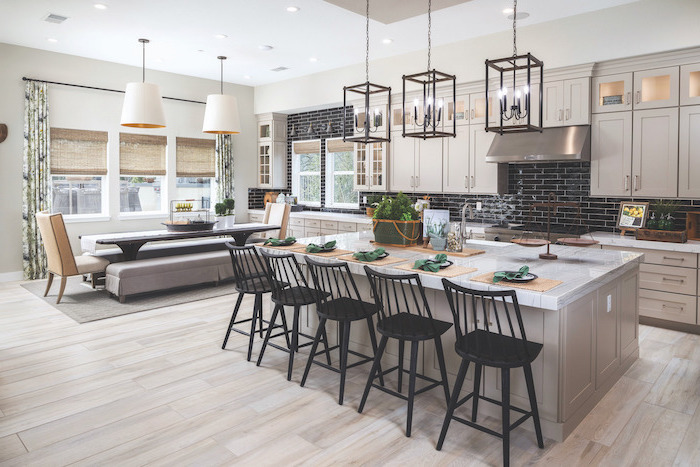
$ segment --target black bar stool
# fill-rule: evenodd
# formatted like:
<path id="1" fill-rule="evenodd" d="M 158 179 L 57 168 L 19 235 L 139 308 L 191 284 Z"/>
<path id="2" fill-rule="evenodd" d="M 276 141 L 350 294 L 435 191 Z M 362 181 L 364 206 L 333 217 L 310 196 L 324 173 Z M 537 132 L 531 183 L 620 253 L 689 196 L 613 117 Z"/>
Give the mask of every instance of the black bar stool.
<path id="1" fill-rule="evenodd" d="M 267 267 L 258 254 L 254 246 L 237 246 L 227 241 L 226 246 L 229 250 L 232 262 L 236 290 L 240 292 L 221 348 L 226 349 L 227 342 L 232 331 L 249 336 L 249 341 L 247 357 L 250 362 L 255 332 L 259 332 L 261 338 L 263 337 L 264 327 L 262 308 L 262 295 L 271 292 L 271 286 L 268 278 Z M 252 317 L 236 321 L 243 298 L 245 294 L 255 294 Z M 234 327 L 247 322 L 251 323 L 249 331 Z"/>
<path id="2" fill-rule="evenodd" d="M 315 337 L 299 332 L 300 311 L 302 306 L 315 305 L 324 293 L 309 287 L 303 272 L 293 253 L 277 254 L 261 251 L 268 267 L 270 280 L 272 288 L 272 301 L 275 305 L 257 362 L 258 367 L 261 363 L 267 345 L 289 353 L 287 380 L 291 380 L 294 358 L 294 354 L 302 347 L 310 345 Z M 284 309 L 286 305 L 294 308 L 290 343 L 289 334 Z M 283 333 L 274 335 L 271 334 L 279 314 L 284 329 Z M 269 340 L 284 334 L 287 344 L 287 348 L 282 348 Z M 328 340 L 324 329 L 323 338 L 328 365 L 331 364 L 330 353 L 328 349 Z M 300 345 L 299 340 L 300 335 L 312 340 Z"/>
<path id="3" fill-rule="evenodd" d="M 455 284 L 447 279 L 442 279 L 443 285 L 453 315 L 457 337 L 454 350 L 462 357 L 462 361 L 437 445 L 437 450 L 441 450 L 451 419 L 503 439 L 503 466 L 509 466 L 510 432 L 530 417 L 533 418 L 537 440 L 539 448 L 544 448 L 531 365 L 542 349 L 543 345 L 527 341 L 515 290 L 497 291 L 485 291 L 469 289 Z M 510 405 L 510 368 L 522 367 L 524 371 L 530 403 L 530 412 Z M 498 401 L 478 394 L 483 365 L 501 369 L 502 400 Z M 478 403 L 480 399 L 502 406 L 502 433 L 476 424 Z M 474 391 L 460 400 L 459 396 L 470 362 L 475 362 Z M 454 410 L 472 398 L 472 421 L 454 415 Z M 512 424 L 510 424 L 511 409 L 524 415 Z M 483 324 L 478 327 L 479 317 Z M 508 298 L 512 302 L 509 307 Z"/>
<path id="4" fill-rule="evenodd" d="M 450 400 L 443 350 L 440 336 L 449 330 L 452 324 L 433 318 L 418 274 L 389 275 L 375 271 L 365 265 L 365 270 L 370 282 L 379 314 L 377 329 L 382 336 L 372 369 L 370 373 L 358 411 L 362 412 L 371 387 L 376 388 L 407 401 L 408 405 L 406 429 L 406 436 L 410 438 L 412 419 L 414 396 L 442 385 L 444 390 L 446 403 Z M 441 381 L 417 374 L 418 342 L 434 339 L 441 375 Z M 380 362 L 389 338 L 399 339 L 399 364 L 382 372 L 380 368 Z M 403 349 L 405 341 L 411 341 L 408 396 L 401 394 L 403 367 Z M 398 369 L 398 392 L 373 383 L 378 373 L 383 376 Z M 418 390 L 415 389 L 417 377 L 429 382 L 430 384 Z"/>
<path id="5" fill-rule="evenodd" d="M 316 334 L 301 383 L 303 388 L 313 363 L 340 374 L 339 404 L 343 405 L 346 374 L 346 370 L 373 360 L 377 353 L 377 344 L 373 320 L 373 316 L 378 312 L 375 304 L 362 301 L 355 282 L 346 262 L 318 262 L 306 257 L 306 261 L 316 289 L 325 293 L 319 296 L 320 300 L 317 304 L 317 311 L 320 320 Z M 328 349 L 333 350 L 339 347 L 340 361 L 340 369 L 331 366 L 319 361 L 315 360 L 316 356 L 324 352 L 317 353 L 317 347 L 325 332 L 325 328 L 327 320 L 336 321 L 339 326 L 339 344 Z M 351 322 L 361 320 L 366 320 L 373 353 L 371 357 L 349 349 L 349 339 Z M 348 354 L 352 354 L 362 359 L 348 366 Z M 383 376 L 380 384 L 383 385 Z"/>

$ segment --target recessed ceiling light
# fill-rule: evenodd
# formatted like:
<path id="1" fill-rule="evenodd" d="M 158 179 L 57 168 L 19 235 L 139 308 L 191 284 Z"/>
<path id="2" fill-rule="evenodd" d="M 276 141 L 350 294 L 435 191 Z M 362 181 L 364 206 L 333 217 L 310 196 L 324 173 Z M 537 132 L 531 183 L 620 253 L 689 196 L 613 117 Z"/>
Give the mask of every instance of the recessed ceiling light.
<path id="1" fill-rule="evenodd" d="M 106 10 L 108 8 L 107 5 L 100 3 L 95 3 L 94 6 L 94 8 L 101 10 Z"/>
<path id="2" fill-rule="evenodd" d="M 393 43 L 393 39 L 387 38 L 386 38 L 382 40 L 383 44 L 388 44 L 386 45 Z"/>
<path id="3" fill-rule="evenodd" d="M 273 49 L 275 47 L 268 45 L 259 45 L 258 48 L 263 51 L 269 51 Z"/>
<path id="4" fill-rule="evenodd" d="M 56 43 L 59 41 L 55 38 L 47 38 L 47 41 L 51 43 Z"/>
<path id="5" fill-rule="evenodd" d="M 228 36 L 224 34 L 217 34 L 214 36 L 218 39 L 224 39 L 228 38 Z"/>
<path id="6" fill-rule="evenodd" d="M 294 6 L 290 6 L 286 8 L 287 11 L 293 13 L 297 12 L 301 9 L 298 7 Z"/>
<path id="7" fill-rule="evenodd" d="M 502 14 L 507 15 L 509 15 L 513 13 L 513 9 L 511 8 L 507 8 L 502 10 Z"/>
<path id="8" fill-rule="evenodd" d="M 517 17 L 514 19 L 520 20 L 528 18 L 530 15 L 529 13 L 525 12 L 518 11 L 517 13 Z M 514 16 L 511 10 L 511 15 L 510 13 L 507 17 L 508 20 L 513 20 L 514 18 Z"/>
<path id="9" fill-rule="evenodd" d="M 311 62 L 316 62 L 319 60 L 315 57 L 310 57 L 309 60 Z"/>
<path id="10" fill-rule="evenodd" d="M 206 51 L 202 49 L 198 49 L 197 52 L 202 53 L 203 53 Z"/>

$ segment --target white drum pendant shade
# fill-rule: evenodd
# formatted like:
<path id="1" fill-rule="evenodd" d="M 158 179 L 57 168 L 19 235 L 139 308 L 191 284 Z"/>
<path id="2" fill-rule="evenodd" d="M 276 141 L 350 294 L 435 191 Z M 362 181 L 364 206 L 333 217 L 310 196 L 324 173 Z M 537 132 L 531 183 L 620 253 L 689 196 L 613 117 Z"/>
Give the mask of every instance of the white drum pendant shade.
<path id="1" fill-rule="evenodd" d="M 237 104 L 237 100 L 234 96 L 222 94 L 207 95 L 207 99 L 203 124 L 203 133 L 224 134 L 240 134 L 240 121 Z"/>
<path id="2" fill-rule="evenodd" d="M 162 128 L 166 126 L 165 119 L 160 90 L 158 85 L 144 82 L 133 82 L 127 84 L 121 119 L 121 126 L 144 128 Z"/>

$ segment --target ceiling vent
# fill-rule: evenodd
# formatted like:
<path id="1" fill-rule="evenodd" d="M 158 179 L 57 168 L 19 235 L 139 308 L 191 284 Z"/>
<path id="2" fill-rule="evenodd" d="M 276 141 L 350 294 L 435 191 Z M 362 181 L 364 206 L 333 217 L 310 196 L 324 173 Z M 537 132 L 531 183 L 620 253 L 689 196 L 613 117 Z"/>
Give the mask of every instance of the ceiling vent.
<path id="1" fill-rule="evenodd" d="M 271 71 L 275 72 L 279 72 L 284 71 L 290 69 L 287 67 L 282 66 L 275 68 L 271 69 Z"/>
<path id="2" fill-rule="evenodd" d="M 43 20 L 50 23 L 60 24 L 64 22 L 64 21 L 68 19 L 68 17 L 56 14 L 50 14 Z"/>

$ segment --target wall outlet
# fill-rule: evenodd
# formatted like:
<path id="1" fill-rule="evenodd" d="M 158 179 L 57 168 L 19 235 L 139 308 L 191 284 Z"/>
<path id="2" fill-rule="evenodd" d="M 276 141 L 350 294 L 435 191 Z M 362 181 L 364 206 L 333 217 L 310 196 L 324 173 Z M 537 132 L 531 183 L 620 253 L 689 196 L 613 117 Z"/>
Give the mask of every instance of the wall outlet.
<path id="1" fill-rule="evenodd" d="M 367 204 L 367 196 L 363 196 L 363 203 L 366 204 Z"/>
<path id="2" fill-rule="evenodd" d="M 482 209 L 482 203 L 481 201 L 477 201 L 476 204 L 476 209 L 477 211 L 481 211 Z"/>
<path id="3" fill-rule="evenodd" d="M 609 314 L 612 310 L 612 297 L 609 293 L 609 295 L 607 295 L 607 311 Z"/>

